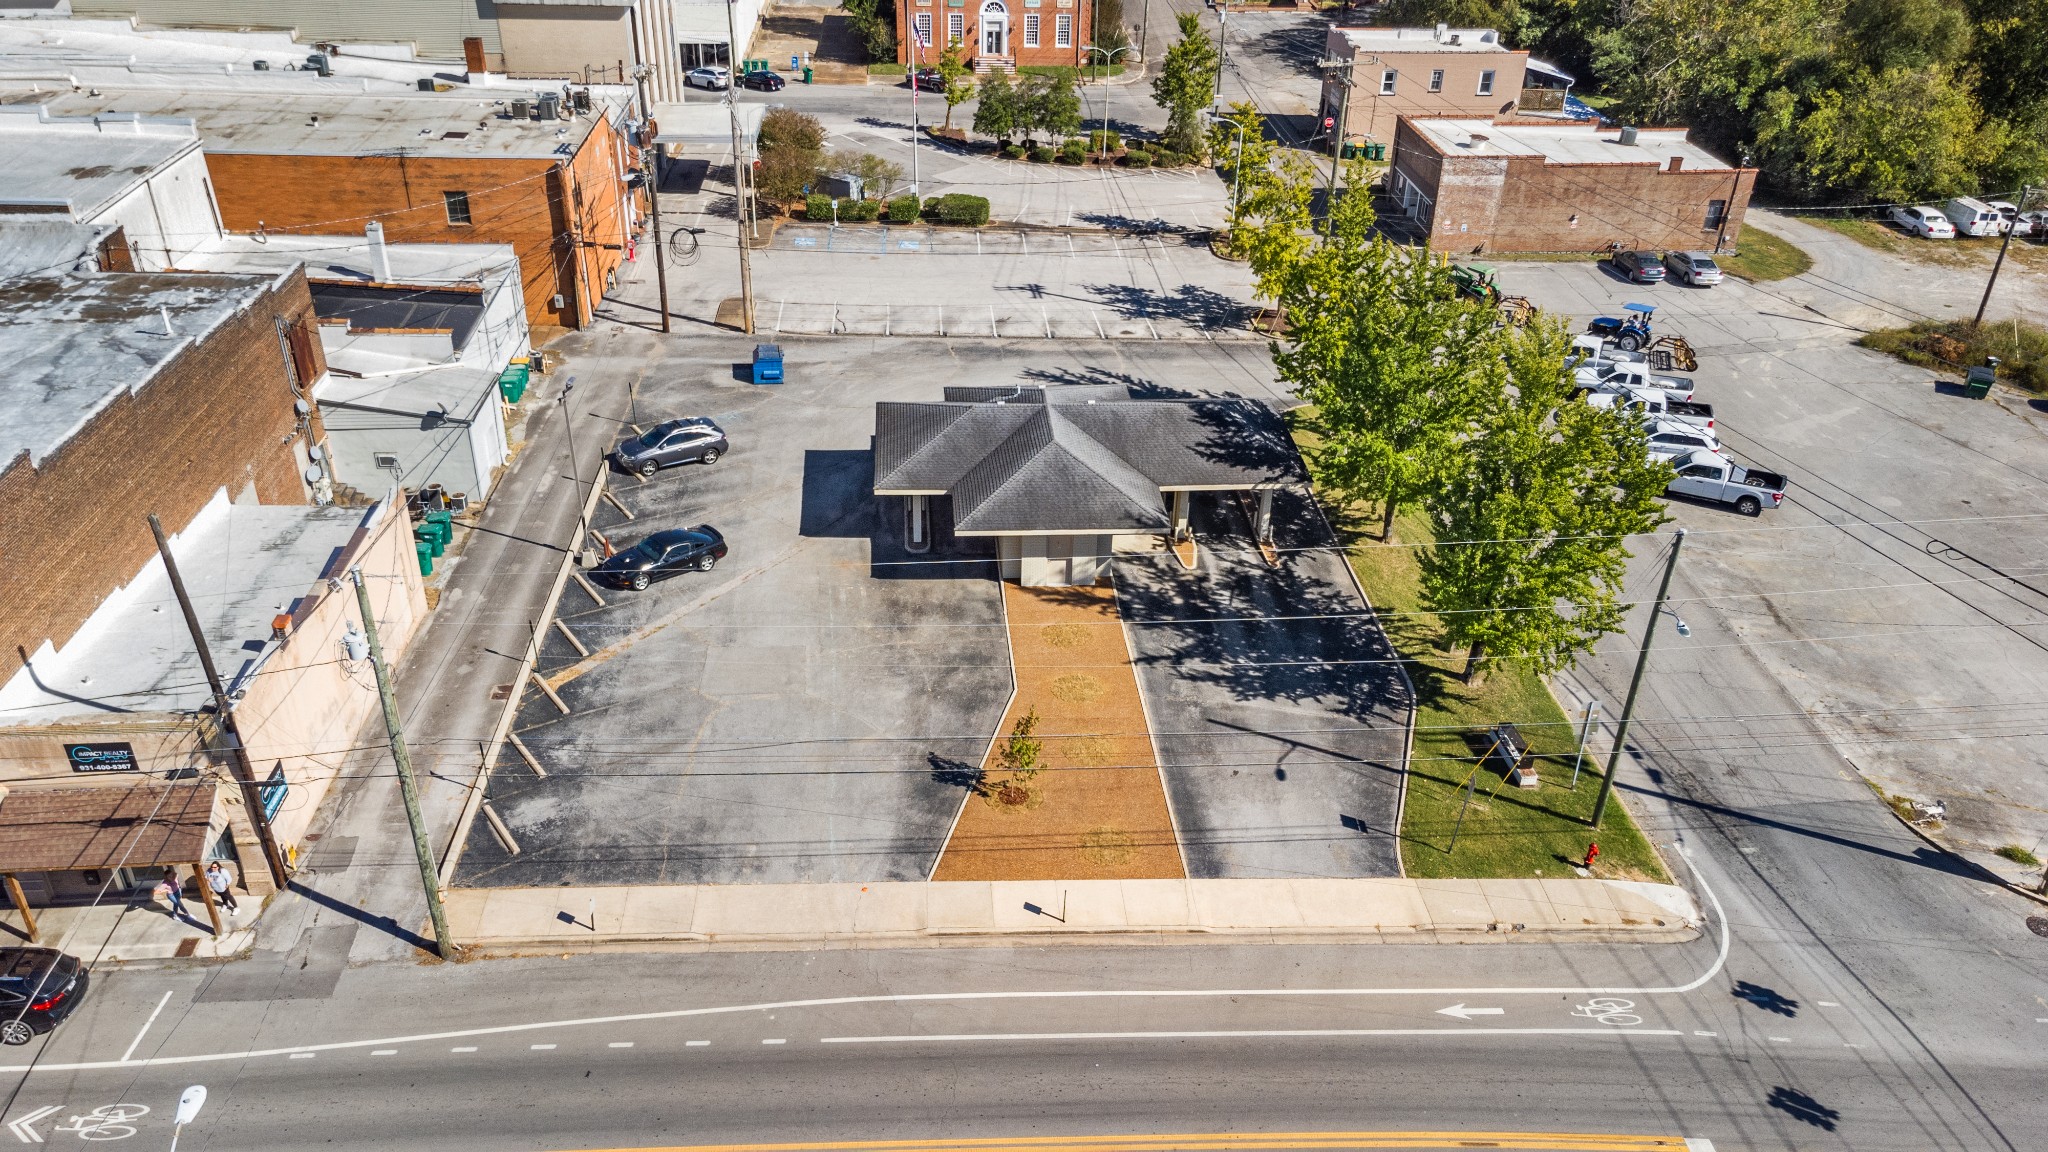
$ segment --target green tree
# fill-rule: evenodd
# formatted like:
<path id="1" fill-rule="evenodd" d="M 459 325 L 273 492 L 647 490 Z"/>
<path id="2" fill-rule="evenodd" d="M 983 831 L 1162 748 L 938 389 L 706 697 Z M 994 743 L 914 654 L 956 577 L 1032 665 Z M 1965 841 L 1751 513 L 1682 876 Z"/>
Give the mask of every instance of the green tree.
<path id="1" fill-rule="evenodd" d="M 1803 115 L 1789 114 L 1790 97 L 1780 92 L 1766 98 L 1756 144 L 1770 158 L 1780 183 L 1814 197 L 1847 190 L 1872 199 L 1895 200 L 1944 197 L 1977 191 L 1979 173 L 2005 149 L 2004 125 L 1986 121 L 1972 97 L 1940 66 L 1854 73 L 1843 86 L 1819 93 Z"/>
<path id="2" fill-rule="evenodd" d="M 1011 83 L 1008 74 L 998 70 L 991 73 L 981 86 L 981 93 L 972 124 L 973 131 L 1006 144 L 1018 133 L 1020 124 L 1020 90 Z"/>
<path id="3" fill-rule="evenodd" d="M 1303 162 L 1285 176 L 1289 184 L 1262 191 L 1256 207 L 1274 214 L 1248 231 L 1245 248 L 1261 292 L 1278 302 L 1287 323 L 1286 342 L 1273 347 L 1276 371 L 1311 406 L 1304 422 L 1316 441 L 1307 452 L 1319 481 L 1351 501 L 1379 500 L 1383 541 L 1392 541 L 1395 515 L 1405 503 L 1436 491 L 1478 418 L 1498 397 L 1493 315 L 1460 298 L 1446 266 L 1427 252 L 1401 247 L 1376 233 L 1370 196 L 1361 193 L 1338 198 L 1326 237 L 1308 232 L 1315 172 Z M 1363 160 L 1354 160 L 1349 174 L 1354 186 L 1364 188 Z"/>
<path id="4" fill-rule="evenodd" d="M 1033 76 L 1025 90 L 1030 126 L 1044 131 L 1053 143 L 1079 130 L 1081 123 L 1081 105 L 1073 71 L 1061 69 L 1051 73 Z"/>
<path id="5" fill-rule="evenodd" d="M 1097 51 L 1089 53 L 1090 64 L 1107 65 L 1114 62 L 1110 57 L 1116 50 L 1128 47 L 1130 43 L 1122 0 L 1094 0 L 1091 47 Z"/>
<path id="6" fill-rule="evenodd" d="M 804 195 L 806 189 L 816 182 L 824 166 L 823 144 L 825 133 L 822 124 L 813 117 L 790 108 L 774 108 L 764 115 L 758 133 L 760 163 L 754 177 L 755 191 L 766 200 L 785 204 Z"/>
<path id="7" fill-rule="evenodd" d="M 1163 137 L 1168 146 L 1176 151 L 1192 156 L 1201 154 L 1202 138 L 1201 112 L 1209 106 L 1215 93 L 1220 62 L 1216 47 L 1201 30 L 1198 13 L 1183 13 L 1176 16 L 1180 37 L 1164 54 L 1159 73 L 1152 81 L 1152 92 L 1156 104 L 1168 113 L 1168 124 Z"/>
<path id="8" fill-rule="evenodd" d="M 1208 137 L 1208 152 L 1215 158 L 1224 180 L 1232 184 L 1234 196 L 1231 205 L 1230 227 L 1234 231 L 1243 224 L 1245 217 L 1245 198 L 1248 187 L 1255 189 L 1273 176 L 1272 166 L 1277 150 L 1275 142 L 1266 137 L 1264 120 L 1256 106 L 1248 101 L 1231 104 L 1226 115 L 1211 122 Z"/>
<path id="9" fill-rule="evenodd" d="M 1011 733 L 997 749 L 997 767 L 1007 775 L 1007 782 L 1021 785 L 1030 782 L 1042 768 L 1042 743 L 1034 735 L 1039 719 L 1033 706 L 1017 720 Z"/>
<path id="10" fill-rule="evenodd" d="M 872 153 L 835 152 L 830 155 L 825 170 L 838 177 L 856 177 L 862 182 L 864 199 L 885 199 L 902 181 L 904 170 L 901 164 Z"/>
<path id="11" fill-rule="evenodd" d="M 822 150 L 825 137 L 825 128 L 816 118 L 788 107 L 777 107 L 769 110 L 763 117 L 757 133 L 760 151 L 764 154 L 783 148 L 792 148 L 805 151 L 818 152 Z"/>
<path id="12" fill-rule="evenodd" d="M 972 73 L 966 59 L 964 44 L 954 43 L 944 49 L 936 65 L 945 86 L 944 93 L 947 109 L 943 129 L 950 130 L 954 108 L 974 97 L 975 85 L 967 78 Z"/>
<path id="13" fill-rule="evenodd" d="M 1424 501 L 1436 542 L 1420 556 L 1424 603 L 1441 616 L 1448 641 L 1467 650 L 1465 680 L 1476 683 L 1490 660 L 1514 660 L 1546 675 L 1568 665 L 1606 633 L 1621 630 L 1624 612 L 1619 596 L 1629 555 L 1625 537 L 1650 531 L 1666 520 L 1659 499 L 1672 474 L 1669 465 L 1649 461 L 1641 419 L 1614 408 L 1595 408 L 1572 398 L 1563 368 L 1571 334 L 1560 320 L 1540 320 L 1527 328 L 1497 328 L 1493 342 L 1507 387 L 1481 416 L 1477 428 L 1455 455 L 1457 465 Z"/>

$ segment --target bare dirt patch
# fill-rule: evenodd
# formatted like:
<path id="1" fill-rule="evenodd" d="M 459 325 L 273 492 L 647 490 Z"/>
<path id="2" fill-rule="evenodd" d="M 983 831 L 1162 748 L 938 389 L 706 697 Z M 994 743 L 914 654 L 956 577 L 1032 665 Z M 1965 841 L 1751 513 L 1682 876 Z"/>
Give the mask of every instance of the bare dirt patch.
<path id="1" fill-rule="evenodd" d="M 1018 690 L 999 731 L 1008 734 L 1021 716 L 1036 710 L 1043 768 L 1027 782 L 1006 779 L 993 751 L 983 768 L 988 784 L 979 801 L 967 804 L 933 874 L 936 880 L 1181 878 L 1185 876 L 1112 588 L 1025 588 L 1006 582 L 1003 587 Z"/>

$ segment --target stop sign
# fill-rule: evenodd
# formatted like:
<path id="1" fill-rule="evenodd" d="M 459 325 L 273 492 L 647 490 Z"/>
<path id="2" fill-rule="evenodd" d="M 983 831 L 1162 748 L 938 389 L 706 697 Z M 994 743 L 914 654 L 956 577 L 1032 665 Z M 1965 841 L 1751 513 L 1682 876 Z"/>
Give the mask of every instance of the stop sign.
<path id="1" fill-rule="evenodd" d="M 1334 127 L 1334 117 L 1325 117 L 1323 121 L 1323 126 L 1326 130 Z"/>

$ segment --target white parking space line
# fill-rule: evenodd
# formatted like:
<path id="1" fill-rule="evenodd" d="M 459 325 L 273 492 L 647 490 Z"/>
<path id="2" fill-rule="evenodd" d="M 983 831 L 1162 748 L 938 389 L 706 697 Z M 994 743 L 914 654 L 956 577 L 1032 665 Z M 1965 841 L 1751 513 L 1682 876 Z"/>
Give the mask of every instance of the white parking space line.
<path id="1" fill-rule="evenodd" d="M 155 1008 L 149 1015 L 120 1059 L 124 1062 L 129 1060 L 173 994 L 173 990 L 166 990 L 163 994 Z"/>

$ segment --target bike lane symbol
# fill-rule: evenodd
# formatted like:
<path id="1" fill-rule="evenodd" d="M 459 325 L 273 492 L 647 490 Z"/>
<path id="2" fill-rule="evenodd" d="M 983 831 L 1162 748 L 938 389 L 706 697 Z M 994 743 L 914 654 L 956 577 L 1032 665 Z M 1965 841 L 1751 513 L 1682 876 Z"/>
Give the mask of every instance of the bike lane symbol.
<path id="1" fill-rule="evenodd" d="M 1616 1026 L 1633 1026 L 1643 1023 L 1642 1017 L 1632 1011 L 1636 1005 L 1631 1000 L 1608 997 L 1593 998 L 1571 1010 L 1573 1016 L 1592 1019 L 1604 1024 Z"/>
<path id="2" fill-rule="evenodd" d="M 137 1131 L 133 1123 L 151 1111 L 147 1105 L 125 1103 L 103 1105 L 84 1115 L 72 1115 L 65 1124 L 52 1128 L 51 1132 L 73 1132 L 85 1141 L 107 1141 L 124 1139 L 134 1136 Z"/>

